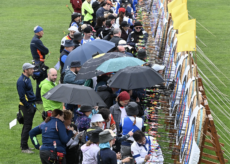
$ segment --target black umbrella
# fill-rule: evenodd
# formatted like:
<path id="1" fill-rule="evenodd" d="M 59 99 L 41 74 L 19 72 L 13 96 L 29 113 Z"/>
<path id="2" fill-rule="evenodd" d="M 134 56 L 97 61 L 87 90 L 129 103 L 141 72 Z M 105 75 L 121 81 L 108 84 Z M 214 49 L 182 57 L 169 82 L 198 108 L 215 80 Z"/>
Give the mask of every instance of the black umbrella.
<path id="1" fill-rule="evenodd" d="M 77 75 L 76 80 L 83 79 L 89 79 L 96 76 L 103 74 L 104 73 L 100 71 L 96 71 L 96 68 L 103 63 L 103 62 L 112 58 L 122 57 L 127 56 L 126 54 L 117 52 L 109 52 L 111 53 L 100 54 L 88 60 L 83 64 L 81 69 L 80 70 Z"/>
<path id="2" fill-rule="evenodd" d="M 80 61 L 82 65 L 84 63 L 89 59 L 92 58 L 92 55 L 98 52 L 101 53 L 105 53 L 112 49 L 116 45 L 113 43 L 108 41 L 97 39 L 93 41 L 78 47 L 69 54 L 66 60 L 63 68 L 63 72 L 67 69 L 69 69 L 69 67 L 72 61 Z"/>
<path id="3" fill-rule="evenodd" d="M 59 84 L 43 95 L 46 99 L 71 104 L 78 105 L 76 104 L 82 105 L 97 106 L 101 106 L 105 107 L 106 105 L 99 95 L 92 89 L 88 87 L 79 85 L 69 84 Z"/>
<path id="4" fill-rule="evenodd" d="M 133 67 L 127 67 L 123 69 L 118 71 L 115 75 L 110 78 L 107 82 L 109 86 L 115 88 L 119 88 L 128 90 L 142 88 L 151 87 L 157 84 L 159 84 L 163 82 L 164 81 L 161 75 L 151 68 L 146 66 L 137 66 Z"/>

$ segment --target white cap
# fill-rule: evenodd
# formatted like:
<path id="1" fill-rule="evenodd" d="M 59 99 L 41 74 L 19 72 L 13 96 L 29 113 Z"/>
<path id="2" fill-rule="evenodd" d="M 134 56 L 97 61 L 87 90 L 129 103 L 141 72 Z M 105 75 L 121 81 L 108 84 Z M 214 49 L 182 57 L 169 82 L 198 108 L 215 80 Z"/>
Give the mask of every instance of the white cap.
<path id="1" fill-rule="evenodd" d="M 72 26 L 67 30 L 72 31 L 79 32 L 77 27 L 73 26 Z"/>
<path id="2" fill-rule="evenodd" d="M 159 71 L 164 69 L 166 67 L 164 65 L 154 64 L 152 67 L 152 69 L 156 70 L 154 71 Z"/>
<path id="3" fill-rule="evenodd" d="M 120 40 L 118 43 L 118 46 L 128 47 L 130 50 L 132 47 L 126 44 L 128 43 L 124 40 Z"/>
<path id="4" fill-rule="evenodd" d="M 101 122 L 105 121 L 104 120 L 101 114 L 97 114 L 93 115 L 91 119 L 91 123 Z"/>

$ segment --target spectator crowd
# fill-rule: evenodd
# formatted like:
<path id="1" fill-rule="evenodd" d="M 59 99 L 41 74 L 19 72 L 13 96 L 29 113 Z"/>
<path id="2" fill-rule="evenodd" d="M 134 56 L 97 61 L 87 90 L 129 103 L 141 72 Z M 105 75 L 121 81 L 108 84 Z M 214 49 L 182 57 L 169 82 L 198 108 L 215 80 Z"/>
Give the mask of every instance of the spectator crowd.
<path id="1" fill-rule="evenodd" d="M 46 57 L 49 53 L 49 49 L 42 43 L 41 39 L 44 33 L 42 26 L 37 26 L 33 29 L 35 34 L 31 41 L 30 46 L 33 63 L 25 63 L 22 68 L 23 72 L 17 82 L 17 88 L 20 101 L 18 119 L 23 123 L 23 127 L 21 135 L 21 149 L 23 153 L 34 153 L 32 149 L 28 145 L 29 138 L 36 149 L 40 151 L 41 164 L 59 163 L 62 164 L 115 164 L 120 163 L 133 164 L 156 163 L 163 164 L 164 160 L 160 146 L 154 137 L 147 135 L 145 126 L 144 125 L 146 120 L 145 107 L 141 102 L 146 96 L 145 88 L 126 90 L 118 88 L 108 87 L 107 80 L 114 75 L 114 72 L 106 73 L 92 78 L 93 83 L 90 87 L 95 90 L 106 105 L 102 107 L 78 104 L 71 104 L 45 99 L 43 95 L 59 84 L 70 84 L 83 86 L 87 86 L 87 79 L 75 80 L 84 63 L 77 61 L 72 61 L 68 69 L 63 69 L 69 54 L 74 50 L 84 45 L 99 39 L 114 43 L 115 47 L 107 52 L 119 52 L 131 57 L 135 57 L 147 63 L 147 55 L 145 49 L 145 44 L 148 38 L 148 34 L 144 30 L 140 21 L 136 21 L 135 15 L 138 4 L 138 0 L 123 0 L 119 1 L 101 0 L 70 0 L 74 11 L 71 16 L 71 20 L 68 26 L 69 34 L 61 38 L 60 51 L 58 66 L 54 68 L 50 68 L 44 64 Z M 37 104 L 42 104 L 44 109 L 42 113 L 43 122 L 32 129 L 33 118 L 37 110 Z M 36 80 L 36 93 L 34 93 L 30 77 Z M 157 71 L 162 71 L 165 67 L 154 65 L 153 68 L 157 68 Z M 37 139 L 38 135 L 42 135 L 42 144 Z M 60 74 L 56 70 L 60 69 Z"/>

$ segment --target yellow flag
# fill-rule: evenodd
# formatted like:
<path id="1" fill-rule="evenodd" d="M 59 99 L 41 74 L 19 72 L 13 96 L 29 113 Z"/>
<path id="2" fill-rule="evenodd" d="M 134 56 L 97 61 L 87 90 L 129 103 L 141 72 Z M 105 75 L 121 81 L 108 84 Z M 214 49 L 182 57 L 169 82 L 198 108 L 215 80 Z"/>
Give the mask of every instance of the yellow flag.
<path id="1" fill-rule="evenodd" d="M 175 18 L 174 17 L 173 26 L 174 30 L 177 30 L 182 23 L 186 21 L 188 21 L 188 10 L 187 10 L 181 14 Z"/>
<path id="2" fill-rule="evenodd" d="M 177 54 L 178 52 L 187 51 L 196 51 L 196 32 L 195 30 L 192 30 L 185 32 L 181 34 L 177 34 L 176 37 L 177 35 Z"/>
<path id="3" fill-rule="evenodd" d="M 178 31 L 179 34 L 183 33 L 187 31 L 194 30 L 196 30 L 196 19 L 191 19 L 193 20 L 189 20 L 185 22 L 184 22 L 179 26 Z"/>
<path id="4" fill-rule="evenodd" d="M 181 0 L 183 1 L 181 2 L 186 4 L 186 10 L 187 8 L 187 0 Z"/>
<path id="5" fill-rule="evenodd" d="M 185 3 L 183 3 L 179 5 L 178 6 L 173 8 L 172 11 L 171 16 L 172 14 L 172 20 L 174 20 L 174 18 L 175 18 L 187 10 L 187 7 Z"/>
<path id="6" fill-rule="evenodd" d="M 182 4 L 182 0 L 174 0 L 168 4 L 168 12 L 171 13 L 173 8 L 181 4 Z"/>

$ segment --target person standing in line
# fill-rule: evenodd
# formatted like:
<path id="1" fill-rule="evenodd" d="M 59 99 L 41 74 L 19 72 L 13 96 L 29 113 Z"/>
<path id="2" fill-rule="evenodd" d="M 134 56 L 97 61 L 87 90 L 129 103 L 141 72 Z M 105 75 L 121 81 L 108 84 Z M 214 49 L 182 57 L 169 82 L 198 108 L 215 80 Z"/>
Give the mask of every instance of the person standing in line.
<path id="1" fill-rule="evenodd" d="M 41 95 L 43 95 L 49 91 L 50 90 L 58 84 L 54 83 L 56 82 L 57 76 L 57 72 L 54 68 L 50 68 L 48 72 L 48 78 L 47 78 L 41 82 L 39 86 L 41 89 Z M 54 110 L 55 109 L 61 109 L 62 105 L 62 103 L 60 102 L 55 101 L 46 99 L 47 98 L 42 97 L 43 104 L 44 110 L 45 112 Z"/>
<path id="2" fill-rule="evenodd" d="M 138 108 L 138 104 L 135 102 L 130 102 L 126 107 L 127 117 L 123 118 L 121 121 L 122 132 L 122 136 L 123 136 L 127 135 L 130 131 L 134 132 L 143 128 L 144 123 L 142 119 L 142 118 L 137 117 L 137 116 L 139 112 Z M 122 142 L 121 145 L 121 152 L 122 158 L 125 158 L 129 156 L 132 156 L 131 151 L 131 144 L 132 144 L 134 140 L 132 136 L 130 136 L 127 140 Z M 130 160 L 130 162 L 126 164 L 134 164 L 135 161 L 134 160 Z"/>
<path id="3" fill-rule="evenodd" d="M 84 24 L 88 24 L 92 25 L 93 19 L 93 15 L 94 11 L 90 3 L 91 1 L 92 0 L 88 0 L 84 1 L 82 5 L 81 12 L 82 16 L 84 16 L 83 21 Z"/>
<path id="4" fill-rule="evenodd" d="M 31 41 L 30 46 L 32 56 L 36 67 L 40 68 L 45 66 L 44 64 L 45 60 L 45 56 L 49 53 L 49 49 L 43 45 L 42 41 L 40 39 L 44 34 L 43 28 L 39 26 L 37 26 L 34 28 L 34 32 L 35 34 Z M 36 102 L 37 104 L 41 104 L 42 102 L 41 97 L 40 90 L 39 86 L 41 81 L 43 81 L 47 76 L 47 70 L 42 70 L 41 72 L 40 70 L 40 74 L 36 79 Z"/>
<path id="5" fill-rule="evenodd" d="M 60 53 L 62 53 L 63 49 L 64 51 L 66 40 L 68 40 L 73 41 L 74 37 L 74 35 L 76 32 L 80 32 L 78 31 L 78 27 L 74 26 L 71 25 L 69 29 L 68 27 L 69 33 L 67 35 L 62 38 L 61 43 L 60 49 Z"/>
<path id="6" fill-rule="evenodd" d="M 28 145 L 29 131 L 31 130 L 34 116 L 36 111 L 36 107 L 35 102 L 36 98 L 34 94 L 33 89 L 30 78 L 33 74 L 35 66 L 29 63 L 24 63 L 22 69 L 23 67 L 23 72 L 21 76 L 19 78 L 17 82 L 17 89 L 20 101 L 19 106 L 19 110 L 23 111 L 24 123 L 22 130 L 21 137 L 21 147 L 22 153 L 27 153 L 29 154 L 34 153 Z"/>
<path id="7" fill-rule="evenodd" d="M 84 44 L 92 41 L 95 40 L 92 36 L 93 32 L 92 31 L 92 27 L 91 26 L 87 26 L 83 31 L 84 32 L 84 36 L 82 40 L 81 41 L 81 45 L 83 45 Z"/>

